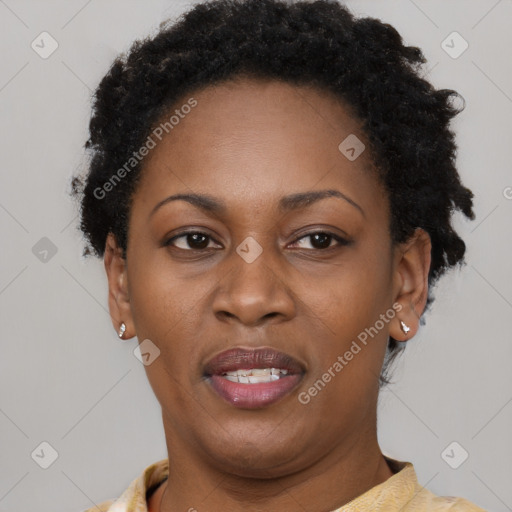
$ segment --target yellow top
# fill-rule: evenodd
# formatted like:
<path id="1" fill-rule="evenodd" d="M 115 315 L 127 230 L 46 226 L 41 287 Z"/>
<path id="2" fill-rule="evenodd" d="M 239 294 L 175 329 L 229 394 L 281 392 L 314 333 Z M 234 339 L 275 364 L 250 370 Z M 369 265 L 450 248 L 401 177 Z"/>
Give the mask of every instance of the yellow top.
<path id="1" fill-rule="evenodd" d="M 394 475 L 333 512 L 359 512 L 363 511 L 384 512 L 479 512 L 486 512 L 484 509 L 462 498 L 454 497 L 441 497 L 434 494 L 419 484 L 412 463 L 400 461 L 384 456 L 393 471 Z M 147 512 L 147 505 L 146 494 L 149 489 L 154 488 L 168 477 L 168 459 L 163 459 L 147 467 L 140 476 L 135 479 L 117 500 L 109 500 L 91 508 L 84 512 Z"/>

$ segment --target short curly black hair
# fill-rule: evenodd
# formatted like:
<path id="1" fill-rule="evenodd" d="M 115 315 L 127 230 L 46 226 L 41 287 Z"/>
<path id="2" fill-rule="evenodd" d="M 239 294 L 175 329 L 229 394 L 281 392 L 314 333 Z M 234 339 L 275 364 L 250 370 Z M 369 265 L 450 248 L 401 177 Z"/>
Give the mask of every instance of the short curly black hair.
<path id="1" fill-rule="evenodd" d="M 294 85 L 312 85 L 335 94 L 362 122 L 372 160 L 388 193 L 391 212 L 390 231 L 393 243 L 405 242 L 418 226 L 428 231 L 432 244 L 429 286 L 449 268 L 464 263 L 465 244 L 452 227 L 450 218 L 456 209 L 473 220 L 473 193 L 462 185 L 455 164 L 457 146 L 448 123 L 463 109 L 451 101 L 461 95 L 450 89 L 436 90 L 422 75 L 423 53 L 418 47 L 404 45 L 399 33 L 390 25 L 369 17 L 357 18 L 336 0 L 295 1 L 273 0 L 213 0 L 198 4 L 175 21 L 162 23 L 156 35 L 134 42 L 128 53 L 117 58 L 95 91 L 89 138 L 85 145 L 91 156 L 87 175 L 73 177 L 71 194 L 80 199 L 80 228 L 90 244 L 83 253 L 103 257 L 107 233 L 114 234 L 126 258 L 129 210 L 142 167 L 138 162 L 125 178 L 116 183 L 105 199 L 97 193 L 112 177 L 113 172 L 126 164 L 159 122 L 187 94 L 239 76 L 279 80 Z M 380 385 L 389 383 L 387 372 L 389 364 L 404 347 L 390 336 Z M 426 310 L 434 298 L 430 291 Z"/>

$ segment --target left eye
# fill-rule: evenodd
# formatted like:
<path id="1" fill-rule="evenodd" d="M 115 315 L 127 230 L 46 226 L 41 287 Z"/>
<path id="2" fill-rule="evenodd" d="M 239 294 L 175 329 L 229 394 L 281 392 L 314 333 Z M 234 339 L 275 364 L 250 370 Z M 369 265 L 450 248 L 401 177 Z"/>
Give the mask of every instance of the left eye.
<path id="1" fill-rule="evenodd" d="M 310 239 L 311 245 L 313 246 L 312 249 L 320 250 L 330 248 L 332 240 L 337 241 L 338 245 L 347 245 L 348 241 L 335 234 L 326 232 L 314 232 L 306 235 L 298 239 L 295 243 L 299 243 L 300 241 Z"/>

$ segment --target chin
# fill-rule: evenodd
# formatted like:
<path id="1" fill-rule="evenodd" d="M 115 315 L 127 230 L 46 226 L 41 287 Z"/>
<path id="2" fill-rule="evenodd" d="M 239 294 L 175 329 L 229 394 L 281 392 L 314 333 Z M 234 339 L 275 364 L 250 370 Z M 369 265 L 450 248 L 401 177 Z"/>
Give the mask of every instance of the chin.
<path id="1" fill-rule="evenodd" d="M 222 471 L 245 478 L 264 479 L 273 479 L 285 476 L 296 471 L 296 464 L 291 463 L 301 454 L 288 454 L 287 459 L 283 459 L 283 453 L 277 453 L 273 450 L 261 451 L 255 452 L 253 444 L 246 447 L 242 447 L 229 453 L 224 452 L 215 454 L 215 459 Z"/>
<path id="2" fill-rule="evenodd" d="M 264 479 L 280 477 L 295 471 L 297 467 L 298 459 L 304 457 L 305 451 L 303 444 L 304 436 L 299 442 L 293 434 L 287 438 L 272 436 L 272 433 L 259 431 L 260 435 L 240 435 L 241 430 L 237 429 L 237 433 L 231 435 L 224 430 L 213 446 L 210 443 L 212 437 L 208 438 L 207 445 L 202 447 L 218 467 L 222 471 L 242 477 L 260 478 Z"/>

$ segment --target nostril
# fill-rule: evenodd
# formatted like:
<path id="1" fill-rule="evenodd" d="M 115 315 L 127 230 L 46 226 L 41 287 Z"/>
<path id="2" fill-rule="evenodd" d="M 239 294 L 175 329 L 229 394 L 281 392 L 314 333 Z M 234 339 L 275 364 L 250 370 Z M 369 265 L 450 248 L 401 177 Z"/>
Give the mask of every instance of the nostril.
<path id="1" fill-rule="evenodd" d="M 225 317 L 226 318 L 235 318 L 235 315 L 227 311 L 219 311 L 215 314 L 221 318 Z"/>

